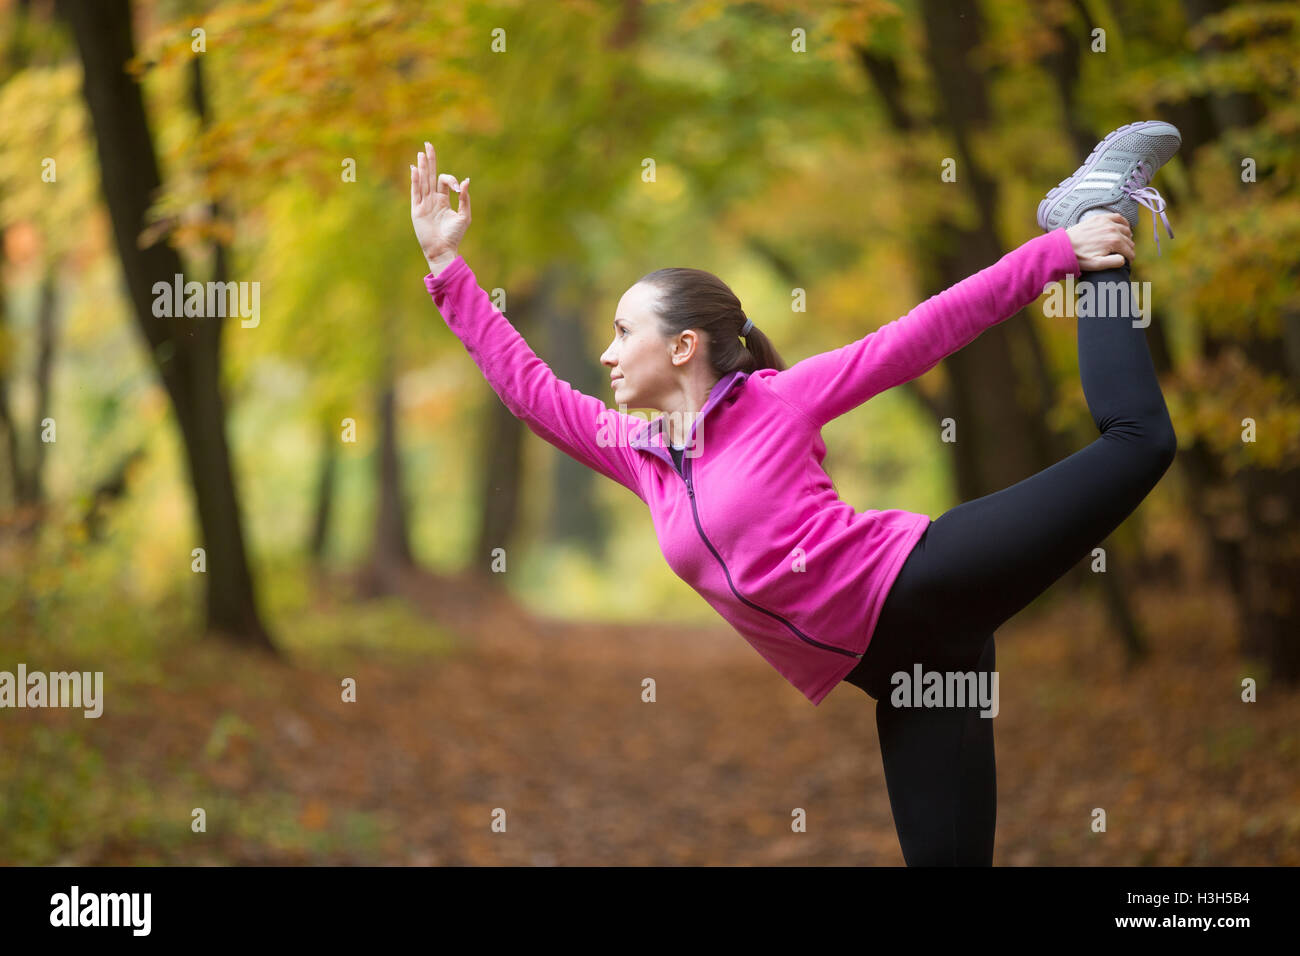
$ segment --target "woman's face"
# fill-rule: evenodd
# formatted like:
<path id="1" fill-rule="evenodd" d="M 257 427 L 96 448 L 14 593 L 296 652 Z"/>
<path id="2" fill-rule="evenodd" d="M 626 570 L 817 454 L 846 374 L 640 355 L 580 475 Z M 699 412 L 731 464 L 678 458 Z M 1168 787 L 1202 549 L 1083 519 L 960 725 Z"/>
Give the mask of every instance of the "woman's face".
<path id="1" fill-rule="evenodd" d="M 699 340 L 695 331 L 684 332 L 674 340 L 663 336 L 654 308 L 657 290 L 648 283 L 637 283 L 620 298 L 615 314 L 613 342 L 601 357 L 601 363 L 611 368 L 611 384 L 616 403 L 621 407 L 659 409 L 664 407 L 663 400 L 676 385 L 677 368 L 689 359 Z"/>

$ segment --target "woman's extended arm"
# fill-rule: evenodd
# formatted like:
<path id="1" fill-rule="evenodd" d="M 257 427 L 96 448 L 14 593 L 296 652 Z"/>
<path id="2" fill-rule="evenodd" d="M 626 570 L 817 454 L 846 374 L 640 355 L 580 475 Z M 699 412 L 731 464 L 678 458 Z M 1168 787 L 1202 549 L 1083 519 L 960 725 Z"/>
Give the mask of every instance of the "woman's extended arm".
<path id="1" fill-rule="evenodd" d="M 582 463 L 624 485 L 641 497 L 638 454 L 626 440 L 640 420 L 606 407 L 602 401 L 580 392 L 559 379 L 494 305 L 457 249 L 472 218 L 467 178 L 462 184 L 449 174 L 438 175 L 434 149 L 428 141 L 411 171 L 411 211 L 413 226 L 430 269 L 424 283 L 450 330 L 459 338 L 505 406 L 533 432 Z M 460 193 L 459 210 L 450 209 L 449 185 Z"/>
<path id="2" fill-rule="evenodd" d="M 795 408 L 802 410 L 819 428 L 883 391 L 916 378 L 979 336 L 984 330 L 1008 318 L 1043 294 L 1045 284 L 1081 273 L 1074 245 L 1064 227 L 1031 239 L 986 268 L 930 298 L 904 315 L 846 346 L 805 358 L 770 379 L 771 387 Z"/>
<path id="3" fill-rule="evenodd" d="M 460 255 L 438 273 L 426 275 L 425 285 L 449 328 L 461 341 L 505 406 L 536 434 L 580 462 L 627 487 L 641 498 L 637 453 L 627 441 L 628 433 L 640 420 L 606 407 L 598 398 L 582 393 L 557 377 L 492 302 Z"/>

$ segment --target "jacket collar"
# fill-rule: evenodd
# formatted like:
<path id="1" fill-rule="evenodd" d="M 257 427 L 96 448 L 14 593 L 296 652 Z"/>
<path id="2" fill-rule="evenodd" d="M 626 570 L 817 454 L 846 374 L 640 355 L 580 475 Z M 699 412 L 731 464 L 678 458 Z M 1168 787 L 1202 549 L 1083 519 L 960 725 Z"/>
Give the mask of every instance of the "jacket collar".
<path id="1" fill-rule="evenodd" d="M 653 451 L 667 448 L 667 440 L 663 433 L 663 426 L 666 419 L 666 415 L 661 415 L 639 426 L 628 438 L 629 445 L 635 449 Z M 704 406 L 692 423 L 690 437 L 693 438 L 695 429 L 699 422 L 735 388 L 740 386 L 749 376 L 749 372 L 737 370 L 719 379 L 714 385 Z"/>

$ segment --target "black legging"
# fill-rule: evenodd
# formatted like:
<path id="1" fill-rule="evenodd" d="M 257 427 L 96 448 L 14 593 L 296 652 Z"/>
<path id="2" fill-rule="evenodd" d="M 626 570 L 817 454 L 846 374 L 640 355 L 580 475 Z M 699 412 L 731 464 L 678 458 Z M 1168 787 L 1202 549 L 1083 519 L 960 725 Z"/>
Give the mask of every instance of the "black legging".
<path id="1" fill-rule="evenodd" d="M 995 666 L 994 631 L 1100 545 L 1151 491 L 1175 458 L 1176 438 L 1148 350 L 1144 327 L 1134 327 L 1128 298 L 1098 296 L 1103 284 L 1130 281 L 1127 267 L 1084 273 L 1076 282 L 1076 293 L 1088 282 L 1100 307 L 1076 318 L 1079 372 L 1086 400 L 1101 437 L 1056 464 L 1008 488 L 959 505 L 933 520 L 906 560 L 890 592 L 863 660 L 846 679 L 876 699 L 876 718 L 888 792 L 904 858 L 908 865 L 992 865 L 996 812 L 996 782 L 992 718 L 979 716 L 980 707 L 893 707 L 891 675 L 920 663 L 923 671 L 991 672 Z"/>

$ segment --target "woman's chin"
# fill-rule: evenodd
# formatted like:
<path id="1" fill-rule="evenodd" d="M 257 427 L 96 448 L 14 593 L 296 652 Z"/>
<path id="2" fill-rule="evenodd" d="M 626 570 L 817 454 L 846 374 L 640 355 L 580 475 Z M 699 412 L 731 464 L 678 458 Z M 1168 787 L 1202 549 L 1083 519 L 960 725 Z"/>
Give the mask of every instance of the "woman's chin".
<path id="1" fill-rule="evenodd" d="M 621 380 L 617 387 L 613 389 L 613 400 L 618 407 L 626 409 L 640 409 L 651 408 L 640 395 L 629 388 Z"/>

